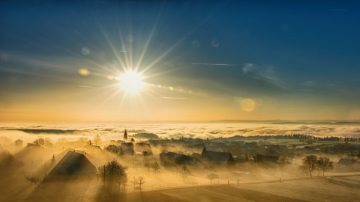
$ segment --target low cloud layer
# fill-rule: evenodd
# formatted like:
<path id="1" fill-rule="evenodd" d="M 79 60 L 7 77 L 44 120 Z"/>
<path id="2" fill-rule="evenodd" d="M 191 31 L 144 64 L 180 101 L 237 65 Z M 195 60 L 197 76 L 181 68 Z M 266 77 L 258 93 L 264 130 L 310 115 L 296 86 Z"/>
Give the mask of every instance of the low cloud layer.
<path id="1" fill-rule="evenodd" d="M 360 137 L 360 123 L 327 123 L 323 122 L 319 123 L 293 122 L 289 123 L 249 122 L 243 122 L 237 123 L 163 123 L 155 124 L 151 123 L 143 124 L 92 124 L 66 125 L 36 124 L 3 124 L 0 128 L 0 135 L 6 135 L 16 131 L 20 134 L 47 136 L 45 135 L 63 136 L 63 135 L 76 137 L 80 136 L 84 137 L 96 135 L 100 135 L 109 138 L 116 138 L 122 135 L 125 129 L 131 134 L 147 132 L 156 134 L 162 138 L 177 138 L 181 137 L 204 138 L 228 137 L 237 135 L 244 136 L 267 135 L 284 135 L 299 134 L 319 136 L 332 136 L 355 137 Z"/>

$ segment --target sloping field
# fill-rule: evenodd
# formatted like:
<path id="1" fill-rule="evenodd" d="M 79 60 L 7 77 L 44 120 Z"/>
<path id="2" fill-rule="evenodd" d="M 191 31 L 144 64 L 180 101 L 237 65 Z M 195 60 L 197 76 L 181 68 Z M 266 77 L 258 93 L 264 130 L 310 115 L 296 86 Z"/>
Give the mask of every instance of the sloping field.
<path id="1" fill-rule="evenodd" d="M 348 186 L 348 184 L 342 183 L 334 183 L 335 180 L 336 182 L 343 177 L 333 177 L 329 178 L 305 179 L 299 180 L 295 180 L 280 182 L 271 183 L 245 184 L 239 189 L 247 189 L 261 192 L 265 193 L 269 193 L 280 196 L 284 196 L 296 199 L 308 201 L 334 201 L 339 202 L 344 201 L 348 202 L 359 201 L 360 196 L 359 187 L 352 186 Z M 350 176 L 345 179 L 350 179 L 359 180 L 357 176 Z"/>
<path id="2" fill-rule="evenodd" d="M 290 201 L 303 201 L 283 196 L 279 196 L 269 193 L 265 193 L 260 191 L 256 191 L 244 189 L 229 185 L 220 185 L 216 186 L 206 186 L 187 188 L 172 189 L 170 190 L 152 191 L 146 192 L 129 194 L 127 197 L 127 201 L 131 202 L 134 201 L 151 201 L 168 202 L 166 201 L 183 202 L 185 201 L 190 202 L 197 202 L 220 201 L 226 202 L 243 201 L 275 201 L 283 202 Z"/>
<path id="3" fill-rule="evenodd" d="M 337 184 L 350 187 L 352 188 L 356 188 L 360 190 L 360 176 L 345 176 L 343 177 L 337 177 L 329 178 L 329 182 L 336 184 Z"/>
<path id="4" fill-rule="evenodd" d="M 319 201 L 354 202 L 359 200 L 360 196 L 359 187 L 350 187 L 345 184 L 333 183 L 331 179 L 336 180 L 341 177 L 335 177 L 331 178 L 303 179 L 282 182 L 260 183 L 233 185 L 224 185 L 206 186 L 182 188 L 128 194 L 127 197 L 128 201 L 178 201 L 197 202 L 220 201 L 283 201 Z M 345 179 L 353 181 L 359 180 L 358 176 L 350 177 L 350 176 Z"/>
<path id="5" fill-rule="evenodd" d="M 360 195 L 359 188 L 360 176 L 339 176 L 337 177 L 317 178 L 311 179 L 307 178 L 273 182 L 244 183 L 237 185 L 213 185 L 178 188 L 172 188 L 159 190 L 140 192 L 132 192 L 127 194 L 121 193 L 110 193 L 105 189 L 101 189 L 102 182 L 96 179 L 87 181 L 47 184 L 43 184 L 33 190 L 33 192 L 26 197 L 18 197 L 15 195 L 9 196 L 1 195 L 0 201 L 34 201 L 38 202 L 47 201 L 98 201 L 96 202 L 117 201 L 142 202 L 142 201 L 159 202 L 205 202 L 220 201 L 224 202 L 245 201 L 264 201 L 268 202 L 305 201 L 317 201 L 352 202 L 359 201 Z M 20 190 L 18 193 L 22 195 Z"/>

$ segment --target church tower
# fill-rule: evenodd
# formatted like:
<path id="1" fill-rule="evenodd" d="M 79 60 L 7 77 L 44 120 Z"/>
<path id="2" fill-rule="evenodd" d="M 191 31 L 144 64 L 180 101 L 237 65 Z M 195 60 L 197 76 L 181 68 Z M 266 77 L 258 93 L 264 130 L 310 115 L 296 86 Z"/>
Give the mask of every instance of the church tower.
<path id="1" fill-rule="evenodd" d="M 124 137 L 124 140 L 127 140 L 128 136 L 127 131 L 125 128 L 123 139 Z"/>

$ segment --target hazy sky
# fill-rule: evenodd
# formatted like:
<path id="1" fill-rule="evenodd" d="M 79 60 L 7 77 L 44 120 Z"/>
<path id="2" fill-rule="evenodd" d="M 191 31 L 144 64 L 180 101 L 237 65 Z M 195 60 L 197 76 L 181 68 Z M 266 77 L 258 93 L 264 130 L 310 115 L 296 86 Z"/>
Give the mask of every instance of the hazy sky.
<path id="1" fill-rule="evenodd" d="M 360 5 L 354 1 L 239 1 L 167 1 L 112 1 L 101 0 L 86 2 L 80 1 L 0 1 L 0 121 L 152 121 L 252 120 L 287 119 L 293 120 L 330 119 L 360 119 Z M 125 95 L 117 78 L 124 68 L 136 69 L 143 74 L 145 85 L 143 90 L 135 95 Z"/>

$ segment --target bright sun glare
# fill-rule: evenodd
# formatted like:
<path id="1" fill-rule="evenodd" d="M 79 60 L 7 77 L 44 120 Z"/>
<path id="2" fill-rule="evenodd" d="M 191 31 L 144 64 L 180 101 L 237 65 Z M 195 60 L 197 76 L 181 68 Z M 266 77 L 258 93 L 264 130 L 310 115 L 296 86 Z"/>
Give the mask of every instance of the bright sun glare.
<path id="1" fill-rule="evenodd" d="M 131 93 L 132 94 L 140 92 L 143 88 L 144 84 L 143 80 L 143 76 L 140 73 L 133 70 L 129 70 L 122 73 L 122 75 L 120 77 L 120 86 L 123 91 L 127 93 Z"/>

